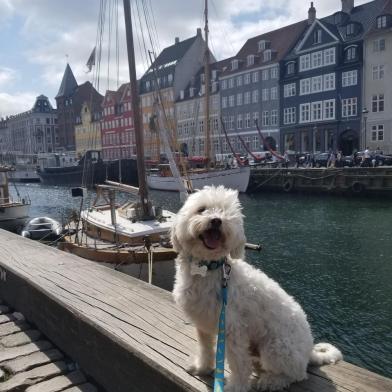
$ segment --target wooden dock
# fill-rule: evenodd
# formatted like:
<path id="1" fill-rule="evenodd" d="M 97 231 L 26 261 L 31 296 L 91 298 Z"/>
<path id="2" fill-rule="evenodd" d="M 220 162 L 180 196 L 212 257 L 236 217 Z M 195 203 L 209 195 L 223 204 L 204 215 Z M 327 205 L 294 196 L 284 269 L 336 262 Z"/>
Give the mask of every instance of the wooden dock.
<path id="1" fill-rule="evenodd" d="M 325 168 L 273 168 L 257 167 L 252 169 L 248 191 L 252 193 L 267 191 L 296 192 L 337 194 L 360 195 L 392 195 L 392 167 L 387 167 L 367 168 L 363 167 Z"/>
<path id="2" fill-rule="evenodd" d="M 181 311 L 174 305 L 170 293 L 105 267 L 4 231 L 0 230 L 0 298 L 25 315 L 27 321 L 45 334 L 49 340 L 80 365 L 87 377 L 109 392 L 178 392 L 182 391 L 201 392 L 211 391 L 212 378 L 198 378 L 186 373 L 187 360 L 196 350 L 195 331 Z M 308 380 L 291 386 L 289 392 L 383 392 L 392 391 L 392 380 L 383 377 L 345 362 L 336 365 L 310 369 Z"/>

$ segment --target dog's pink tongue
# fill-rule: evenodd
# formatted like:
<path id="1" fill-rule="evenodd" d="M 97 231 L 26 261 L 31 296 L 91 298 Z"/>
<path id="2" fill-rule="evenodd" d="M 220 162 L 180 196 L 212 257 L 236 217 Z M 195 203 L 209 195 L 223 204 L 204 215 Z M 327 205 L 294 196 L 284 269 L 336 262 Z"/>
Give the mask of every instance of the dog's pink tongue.
<path id="1" fill-rule="evenodd" d="M 220 238 L 221 236 L 220 231 L 212 229 L 211 229 L 204 232 L 203 237 L 205 245 L 209 248 L 214 249 L 218 248 L 220 244 Z"/>

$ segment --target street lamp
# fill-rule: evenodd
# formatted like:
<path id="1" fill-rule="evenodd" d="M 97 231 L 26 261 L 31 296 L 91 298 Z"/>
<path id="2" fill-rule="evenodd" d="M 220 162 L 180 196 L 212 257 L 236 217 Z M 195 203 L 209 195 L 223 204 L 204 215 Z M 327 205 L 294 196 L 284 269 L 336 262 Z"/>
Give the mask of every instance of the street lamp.
<path id="1" fill-rule="evenodd" d="M 364 137 L 362 143 L 362 149 L 366 149 L 367 137 L 367 123 L 366 125 L 367 120 L 367 116 L 369 112 L 366 107 L 362 110 L 363 121 L 364 127 Z"/>

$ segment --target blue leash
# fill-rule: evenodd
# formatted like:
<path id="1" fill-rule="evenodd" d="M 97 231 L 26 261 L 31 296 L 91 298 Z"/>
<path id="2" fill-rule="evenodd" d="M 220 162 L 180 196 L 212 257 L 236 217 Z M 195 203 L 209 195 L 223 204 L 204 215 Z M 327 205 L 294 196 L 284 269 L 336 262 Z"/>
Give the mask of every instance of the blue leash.
<path id="1" fill-rule="evenodd" d="M 219 320 L 219 324 L 217 340 L 216 355 L 216 365 L 214 383 L 214 392 L 224 392 L 224 373 L 225 351 L 225 347 L 226 313 L 228 281 L 230 277 L 231 267 L 225 260 L 223 267 L 223 274 L 221 295 L 222 297 L 222 306 Z"/>

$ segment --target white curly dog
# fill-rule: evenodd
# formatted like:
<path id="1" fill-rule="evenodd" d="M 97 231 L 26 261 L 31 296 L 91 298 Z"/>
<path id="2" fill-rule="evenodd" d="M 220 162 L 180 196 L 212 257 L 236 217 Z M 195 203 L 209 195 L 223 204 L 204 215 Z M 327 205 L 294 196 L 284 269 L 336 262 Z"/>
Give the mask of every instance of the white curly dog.
<path id="1" fill-rule="evenodd" d="M 222 268 L 219 262 L 226 259 L 232 268 L 228 288 L 228 300 L 226 314 L 226 355 L 232 375 L 224 391 L 237 392 L 246 392 L 250 389 L 252 370 L 259 375 L 257 387 L 261 390 L 277 391 L 307 377 L 307 367 L 309 363 L 318 365 L 335 362 L 342 358 L 340 351 L 331 345 L 323 343 L 314 346 L 311 330 L 305 314 L 300 305 L 275 282 L 260 271 L 243 261 L 245 240 L 243 225 L 243 217 L 237 191 L 211 186 L 203 189 L 191 195 L 179 212 L 171 234 L 172 243 L 178 254 L 176 261 L 176 278 L 173 293 L 176 303 L 181 306 L 196 327 L 199 345 L 197 356 L 189 371 L 196 375 L 207 375 L 214 371 L 215 345 L 219 315 L 222 304 L 221 296 Z"/>

